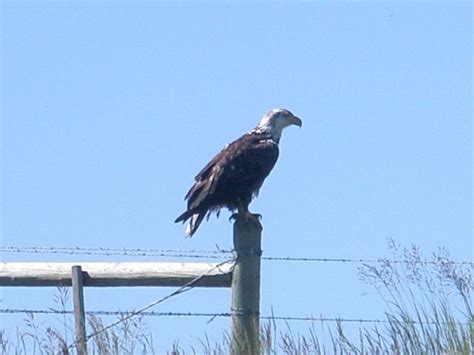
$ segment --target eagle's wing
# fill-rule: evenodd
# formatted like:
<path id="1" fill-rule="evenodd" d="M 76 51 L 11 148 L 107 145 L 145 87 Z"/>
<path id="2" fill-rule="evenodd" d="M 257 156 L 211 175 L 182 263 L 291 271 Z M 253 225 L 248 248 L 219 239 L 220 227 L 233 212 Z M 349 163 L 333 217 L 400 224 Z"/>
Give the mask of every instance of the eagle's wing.
<path id="1" fill-rule="evenodd" d="M 209 210 L 222 207 L 227 205 L 226 197 L 237 189 L 243 188 L 248 196 L 248 204 L 250 201 L 252 193 L 256 193 L 273 167 L 278 157 L 278 145 L 263 135 L 248 133 L 228 145 L 223 149 L 196 175 L 194 184 L 185 196 L 188 201 L 188 209 L 176 219 L 176 223 L 192 217 L 190 234 L 194 233 L 202 220 Z"/>
<path id="2" fill-rule="evenodd" d="M 245 134 L 245 135 L 228 144 L 215 156 L 201 170 L 195 177 L 195 182 L 185 196 L 185 200 L 188 200 L 188 210 L 198 206 L 205 196 L 202 195 L 202 191 L 208 194 L 213 192 L 219 179 L 219 178 L 224 171 L 227 164 L 232 162 L 232 160 L 239 159 L 239 155 L 243 150 L 249 146 L 249 142 L 250 134 Z"/>

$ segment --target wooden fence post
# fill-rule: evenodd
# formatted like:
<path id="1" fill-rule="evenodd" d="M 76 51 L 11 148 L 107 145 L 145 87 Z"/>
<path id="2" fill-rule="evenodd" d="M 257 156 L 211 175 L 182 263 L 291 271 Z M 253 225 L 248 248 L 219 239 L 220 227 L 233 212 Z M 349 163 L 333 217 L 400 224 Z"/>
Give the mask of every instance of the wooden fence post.
<path id="1" fill-rule="evenodd" d="M 234 246 L 237 256 L 232 277 L 232 314 L 231 351 L 232 355 L 255 355 L 260 353 L 259 321 L 260 301 L 260 273 L 261 249 L 261 234 L 262 228 L 252 221 L 238 215 L 236 215 L 236 220 L 234 224 Z"/>
<path id="2" fill-rule="evenodd" d="M 75 338 L 77 353 L 79 355 L 87 355 L 87 351 L 85 325 L 85 313 L 83 291 L 83 275 L 81 266 L 74 265 L 76 266 L 72 266 L 72 277 L 73 299 L 73 303 L 75 323 Z"/>

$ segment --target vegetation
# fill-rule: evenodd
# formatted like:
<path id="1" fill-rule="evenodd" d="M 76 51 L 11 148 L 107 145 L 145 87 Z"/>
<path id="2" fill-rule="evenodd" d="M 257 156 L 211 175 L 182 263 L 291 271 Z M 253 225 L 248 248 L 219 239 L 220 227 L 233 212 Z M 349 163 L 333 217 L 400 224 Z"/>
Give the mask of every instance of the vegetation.
<path id="1" fill-rule="evenodd" d="M 294 334 L 288 324 L 281 330 L 274 319 L 264 323 L 261 330 L 262 354 L 451 354 L 471 354 L 474 349 L 474 321 L 471 296 L 473 285 L 471 277 L 472 264 L 457 264 L 451 261 L 446 250 L 441 249 L 428 260 L 423 259 L 417 247 L 402 248 L 391 240 L 389 246 L 393 254 L 392 260 L 384 259 L 379 263 L 363 265 L 359 268 L 360 280 L 377 289 L 387 308 L 384 317 L 385 323 L 379 323 L 375 327 L 360 327 L 358 339 L 348 339 L 342 320 L 331 326 L 326 323 L 312 322 L 306 334 Z M 15 339 L 7 339 L 4 331 L 0 331 L 0 354 L 75 354 L 75 349 L 69 346 L 74 333 L 68 316 L 64 315 L 61 329 L 54 329 L 39 322 L 34 314 L 26 314 L 24 330 L 18 330 Z M 90 354 L 155 354 L 151 333 L 146 330 L 143 317 L 138 316 L 125 320 L 117 327 L 105 330 L 102 318 L 89 316 L 89 330 L 99 333 L 88 342 Z M 220 343 L 212 343 L 205 335 L 193 349 L 183 349 L 177 341 L 167 354 L 229 354 L 230 338 L 227 332 Z M 56 301 L 64 311 L 68 302 L 68 288 L 59 289 Z M 322 341 L 322 331 L 329 335 L 327 341 Z"/>

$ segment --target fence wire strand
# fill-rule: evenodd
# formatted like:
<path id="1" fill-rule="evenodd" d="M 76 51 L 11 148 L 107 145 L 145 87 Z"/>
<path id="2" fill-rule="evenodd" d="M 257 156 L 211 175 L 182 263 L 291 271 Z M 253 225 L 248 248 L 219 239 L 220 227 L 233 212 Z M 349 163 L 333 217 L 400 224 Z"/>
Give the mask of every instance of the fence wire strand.
<path id="1" fill-rule="evenodd" d="M 95 248 L 73 247 L 43 247 L 29 246 L 25 247 L 17 246 L 5 246 L 0 248 L 0 253 L 45 254 L 79 255 L 117 256 L 151 257 L 193 258 L 221 259 L 232 254 L 232 251 L 222 250 L 209 251 L 203 250 L 184 250 L 162 249 L 118 248 Z"/>
<path id="2" fill-rule="evenodd" d="M 0 246 L 0 253 L 66 254 L 67 255 L 89 255 L 112 256 L 156 257 L 181 258 L 212 259 L 220 259 L 234 255 L 234 250 L 222 250 L 218 248 L 212 251 L 206 250 L 156 249 L 128 248 L 98 248 L 76 247 L 52 247 L 30 246 Z M 414 261 L 398 260 L 382 258 L 377 259 L 361 258 L 334 258 L 312 257 L 269 256 L 262 256 L 261 260 L 268 261 L 295 262 L 311 262 L 359 264 L 384 263 L 403 264 L 414 263 L 424 265 L 437 264 L 437 261 L 424 260 Z M 467 265 L 474 266 L 474 261 L 452 261 L 452 264 L 459 265 Z"/>
<path id="3" fill-rule="evenodd" d="M 167 312 L 145 311 L 138 313 L 133 313 L 136 311 L 116 311 L 96 310 L 94 311 L 86 311 L 86 315 L 103 316 L 111 316 L 130 317 L 126 318 L 120 318 L 119 323 L 126 320 L 133 316 L 138 315 L 146 317 L 193 317 L 216 318 L 228 318 L 232 316 L 232 313 L 226 312 L 215 313 L 205 312 Z M 313 316 L 287 316 L 273 315 L 269 316 L 263 315 L 259 318 L 263 320 L 290 321 L 331 322 L 354 323 L 379 323 L 388 324 L 392 321 L 381 319 L 349 318 Z M 73 315 L 74 311 L 47 309 L 49 310 L 31 309 L 0 309 L 0 314 L 48 314 Z M 435 322 L 407 321 L 407 323 L 413 324 L 434 325 L 439 323 Z M 470 323 L 457 322 L 453 323 L 460 325 L 467 325 Z M 88 336 L 88 340 L 97 334 Z M 443 324 L 449 324 L 447 323 L 440 323 Z"/>

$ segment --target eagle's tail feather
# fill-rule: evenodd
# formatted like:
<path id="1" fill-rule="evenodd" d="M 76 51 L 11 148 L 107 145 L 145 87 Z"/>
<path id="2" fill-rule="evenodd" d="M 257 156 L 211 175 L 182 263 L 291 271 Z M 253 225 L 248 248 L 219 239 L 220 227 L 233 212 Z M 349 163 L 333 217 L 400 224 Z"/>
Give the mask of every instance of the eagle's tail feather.
<path id="1" fill-rule="evenodd" d="M 179 216 L 175 221 L 175 223 L 176 223 L 190 219 L 186 227 L 185 232 L 186 237 L 191 237 L 196 231 L 203 220 L 207 213 L 207 211 L 204 211 L 198 212 L 193 209 L 186 211 Z"/>
<path id="2" fill-rule="evenodd" d="M 185 221 L 192 216 L 194 212 L 191 210 L 187 210 L 179 216 L 178 216 L 174 222 L 177 223 L 183 221 Z"/>
<path id="3" fill-rule="evenodd" d="M 195 233 L 205 216 L 207 214 L 205 213 L 196 213 L 198 214 L 193 214 L 186 227 L 185 232 L 186 237 L 189 238 Z"/>

